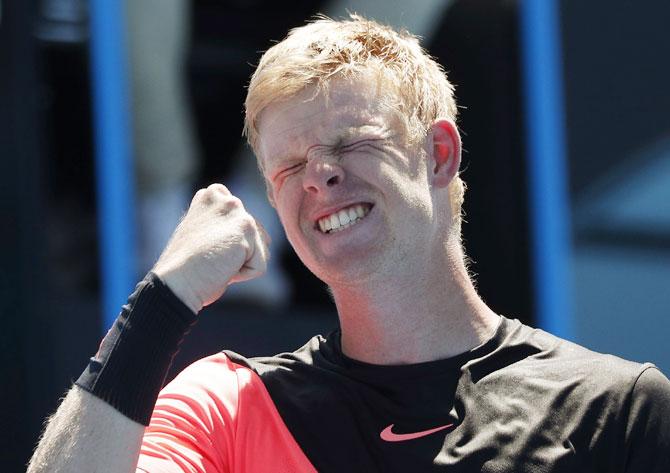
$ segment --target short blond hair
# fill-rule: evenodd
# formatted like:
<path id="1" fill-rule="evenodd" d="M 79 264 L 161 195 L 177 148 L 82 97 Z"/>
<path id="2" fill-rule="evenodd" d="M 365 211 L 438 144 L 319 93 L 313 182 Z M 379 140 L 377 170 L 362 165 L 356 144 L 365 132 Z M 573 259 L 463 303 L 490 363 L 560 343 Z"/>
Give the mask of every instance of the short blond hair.
<path id="1" fill-rule="evenodd" d="M 453 85 L 449 81 L 443 68 L 420 46 L 418 38 L 405 30 L 399 31 L 352 13 L 349 19 L 340 21 L 321 16 L 305 25 L 291 30 L 286 38 L 266 51 L 250 81 L 245 106 L 244 133 L 257 156 L 258 122 L 262 111 L 271 104 L 292 98 L 309 86 L 315 86 L 317 92 L 327 90 L 330 79 L 367 72 L 375 73 L 394 89 L 398 99 L 393 105 L 405 122 L 411 140 L 422 138 L 437 119 L 446 118 L 455 122 L 457 114 Z M 458 174 L 450 185 L 450 194 L 452 213 L 460 225 L 465 186 Z"/>

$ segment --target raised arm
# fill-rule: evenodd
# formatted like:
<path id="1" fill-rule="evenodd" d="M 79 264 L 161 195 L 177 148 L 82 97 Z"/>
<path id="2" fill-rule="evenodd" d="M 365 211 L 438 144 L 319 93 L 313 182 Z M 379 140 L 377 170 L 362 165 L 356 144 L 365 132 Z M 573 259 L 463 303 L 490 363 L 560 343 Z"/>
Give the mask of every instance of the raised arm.
<path id="1" fill-rule="evenodd" d="M 182 339 L 202 307 L 218 299 L 230 283 L 252 279 L 264 273 L 268 256 L 268 238 L 261 226 L 245 210 L 241 202 L 222 185 L 215 184 L 197 192 L 188 211 L 150 274 L 140 283 L 103 341 L 99 350 L 49 421 L 28 468 L 28 472 L 78 472 L 85 471 L 130 472 L 135 470 L 144 431 L 167 371 Z"/>

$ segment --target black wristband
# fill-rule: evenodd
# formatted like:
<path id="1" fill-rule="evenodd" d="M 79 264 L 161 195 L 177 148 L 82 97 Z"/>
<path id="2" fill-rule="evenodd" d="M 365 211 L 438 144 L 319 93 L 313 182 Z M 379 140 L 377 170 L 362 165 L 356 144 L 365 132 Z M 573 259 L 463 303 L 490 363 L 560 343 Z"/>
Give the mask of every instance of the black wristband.
<path id="1" fill-rule="evenodd" d="M 196 315 L 151 271 L 138 285 L 107 334 L 103 339 L 97 354 L 91 358 L 88 365 L 75 384 L 106 402 L 129 418 L 144 425 L 148 425 L 157 398 L 173 359 L 184 336 L 195 321 Z"/>

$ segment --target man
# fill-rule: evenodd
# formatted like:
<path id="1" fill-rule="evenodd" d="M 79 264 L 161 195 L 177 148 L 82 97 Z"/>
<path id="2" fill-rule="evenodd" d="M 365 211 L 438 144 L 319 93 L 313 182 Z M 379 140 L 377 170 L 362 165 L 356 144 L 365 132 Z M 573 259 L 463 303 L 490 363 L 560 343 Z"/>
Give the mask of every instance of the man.
<path id="1" fill-rule="evenodd" d="M 460 238 L 460 213 L 464 187 L 458 175 L 461 151 L 452 88 L 441 68 L 420 49 L 416 38 L 355 16 L 344 22 L 321 19 L 296 30 L 264 55 L 250 83 L 247 101 L 246 131 L 267 183 L 268 194 L 294 249 L 308 268 L 331 287 L 342 329 L 326 338 L 316 336 L 295 353 L 251 360 L 227 351 L 194 363 L 157 395 L 174 352 L 197 311 L 222 296 L 228 284 L 259 276 L 266 266 L 268 241 L 262 228 L 224 186 L 216 184 L 199 191 L 152 273 L 140 284 L 99 350 L 51 420 L 32 461 L 30 471 L 144 471 L 152 472 L 455 471 L 459 472 L 670 471 L 670 382 L 655 368 L 601 355 L 495 314 L 478 296 L 466 270 Z"/>

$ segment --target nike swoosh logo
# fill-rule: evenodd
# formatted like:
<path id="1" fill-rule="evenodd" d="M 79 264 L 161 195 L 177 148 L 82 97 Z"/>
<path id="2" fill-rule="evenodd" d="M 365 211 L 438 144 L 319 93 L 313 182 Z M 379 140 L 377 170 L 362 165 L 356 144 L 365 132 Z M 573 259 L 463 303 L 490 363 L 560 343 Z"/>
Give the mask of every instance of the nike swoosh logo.
<path id="1" fill-rule="evenodd" d="M 449 424 L 426 430 L 417 432 L 401 434 L 397 434 L 392 431 L 394 424 L 391 424 L 384 429 L 380 434 L 381 439 L 388 442 L 399 442 L 411 440 L 427 436 L 439 431 L 452 427 L 454 423 Z"/>

